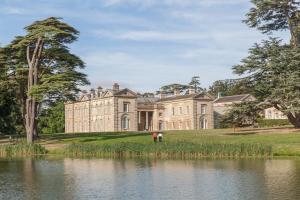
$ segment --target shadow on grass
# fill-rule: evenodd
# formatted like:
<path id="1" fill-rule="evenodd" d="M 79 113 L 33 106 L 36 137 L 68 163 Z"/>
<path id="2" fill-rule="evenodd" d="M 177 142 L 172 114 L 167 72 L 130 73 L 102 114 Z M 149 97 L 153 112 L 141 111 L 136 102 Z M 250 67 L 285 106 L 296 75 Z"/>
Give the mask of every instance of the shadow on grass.
<path id="1" fill-rule="evenodd" d="M 93 138 L 88 138 L 78 141 L 81 142 L 89 142 L 101 140 L 108 140 L 115 139 L 132 137 L 137 136 L 142 136 L 151 135 L 147 132 L 140 132 L 128 133 L 120 132 L 116 132 L 114 133 L 87 133 L 71 134 L 67 134 L 47 135 L 42 135 L 40 138 L 40 139 L 48 141 L 55 140 L 72 139 L 88 137 L 95 137 Z"/>
<path id="2" fill-rule="evenodd" d="M 237 132 L 235 133 L 228 133 L 224 135 L 228 135 L 235 136 L 246 135 L 254 135 L 258 133 L 256 132 Z"/>

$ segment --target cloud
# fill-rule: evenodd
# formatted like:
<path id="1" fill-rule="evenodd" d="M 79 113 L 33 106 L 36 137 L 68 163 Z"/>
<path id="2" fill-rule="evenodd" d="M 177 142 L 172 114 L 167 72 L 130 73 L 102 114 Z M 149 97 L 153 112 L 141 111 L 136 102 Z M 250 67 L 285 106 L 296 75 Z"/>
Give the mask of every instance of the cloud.
<path id="1" fill-rule="evenodd" d="M 226 4 L 227 5 L 231 5 L 245 3 L 245 0 L 195 0 L 105 0 L 104 3 L 105 6 L 112 6 L 129 5 L 133 5 L 143 7 L 163 6 L 182 7 L 203 6 L 211 6 L 222 5 Z"/>
<path id="2" fill-rule="evenodd" d="M 113 39 L 123 40 L 142 41 L 172 41 L 174 42 L 179 41 L 177 42 L 184 41 L 191 41 L 207 39 L 209 38 L 209 36 L 202 34 L 198 32 L 168 31 L 170 32 L 165 31 L 153 30 L 136 30 L 116 31 L 98 30 L 94 33 L 99 37 L 107 37 Z"/>
<path id="3" fill-rule="evenodd" d="M 24 9 L 25 8 L 13 7 L 0 7 L 0 11 L 2 14 L 17 15 L 23 15 L 28 13 L 28 10 Z"/>

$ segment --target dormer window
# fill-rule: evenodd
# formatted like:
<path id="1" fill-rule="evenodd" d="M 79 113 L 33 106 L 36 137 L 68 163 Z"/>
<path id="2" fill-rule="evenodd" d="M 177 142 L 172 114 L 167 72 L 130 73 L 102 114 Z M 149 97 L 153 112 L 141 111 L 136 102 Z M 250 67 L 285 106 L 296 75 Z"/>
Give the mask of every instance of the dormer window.
<path id="1" fill-rule="evenodd" d="M 129 103 L 128 102 L 124 102 L 123 105 L 123 112 L 127 112 L 125 113 L 129 112 Z"/>

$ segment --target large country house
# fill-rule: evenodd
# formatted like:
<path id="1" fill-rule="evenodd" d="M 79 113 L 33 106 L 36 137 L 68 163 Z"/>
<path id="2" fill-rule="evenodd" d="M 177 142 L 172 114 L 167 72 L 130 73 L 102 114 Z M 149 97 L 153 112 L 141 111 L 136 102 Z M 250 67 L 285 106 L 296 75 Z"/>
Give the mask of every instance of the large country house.
<path id="1" fill-rule="evenodd" d="M 213 111 L 213 99 L 208 93 L 197 93 L 192 88 L 185 95 L 176 90 L 172 96 L 166 96 L 162 91 L 158 98 L 150 97 L 152 98 L 141 97 L 129 89 L 120 89 L 118 84 L 114 84 L 112 89 L 103 90 L 100 86 L 96 91 L 92 89 L 90 93 L 83 93 L 79 99 L 75 102 L 67 102 L 65 105 L 65 129 L 66 133 L 85 132 L 124 131 L 163 130 L 185 130 L 208 129 L 214 128 Z"/>

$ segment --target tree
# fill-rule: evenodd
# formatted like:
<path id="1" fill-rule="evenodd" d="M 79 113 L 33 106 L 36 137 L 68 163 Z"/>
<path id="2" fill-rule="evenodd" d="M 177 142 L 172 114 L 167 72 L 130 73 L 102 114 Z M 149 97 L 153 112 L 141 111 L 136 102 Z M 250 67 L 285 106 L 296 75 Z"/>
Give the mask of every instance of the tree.
<path id="1" fill-rule="evenodd" d="M 177 90 L 181 92 L 183 92 L 189 88 L 189 86 L 188 85 L 180 84 L 175 83 L 175 84 L 166 85 L 161 87 L 160 90 L 161 91 L 165 92 L 167 94 L 174 94 L 174 91 Z"/>
<path id="2" fill-rule="evenodd" d="M 222 117 L 220 123 L 222 128 L 235 127 L 243 127 L 252 126 L 257 122 L 260 117 L 260 112 L 261 114 L 262 109 L 259 105 L 258 102 L 252 101 L 250 102 L 244 102 L 236 104 L 233 104 L 232 108 L 223 116 Z"/>
<path id="3" fill-rule="evenodd" d="M 9 80 L 14 81 L 14 85 L 16 89 L 21 108 L 24 124 L 26 128 L 27 140 L 31 144 L 37 136 L 37 120 L 41 107 L 55 101 L 60 100 L 72 99 L 79 91 L 78 86 L 88 84 L 85 74 L 77 70 L 85 67 L 83 61 L 78 57 L 70 52 L 67 46 L 77 40 L 79 32 L 75 29 L 62 21 L 59 18 L 51 17 L 47 19 L 35 22 L 25 28 L 26 36 L 17 36 L 9 45 L 4 48 L 6 58 L 5 66 L 9 67 L 8 74 Z"/>
<path id="4" fill-rule="evenodd" d="M 253 93 L 253 90 L 250 89 L 248 85 L 249 85 L 247 81 L 243 79 L 227 79 L 225 80 L 220 80 L 216 81 L 210 86 L 208 91 L 211 95 L 216 96 L 217 96 L 220 94 L 222 96 L 229 96 L 243 94 Z"/>
<path id="5" fill-rule="evenodd" d="M 201 85 L 200 81 L 200 77 L 198 76 L 193 76 L 190 83 L 189 82 L 189 86 L 193 88 L 196 92 L 199 92 L 205 90 L 199 85 Z"/>
<path id="6" fill-rule="evenodd" d="M 246 78 L 249 83 L 249 87 L 253 88 L 253 89 L 257 95 L 258 99 L 272 106 L 286 114 L 290 122 L 296 127 L 300 127 L 300 48 L 292 48 L 288 45 L 282 45 L 281 42 L 276 39 L 271 39 L 271 41 L 263 41 L 262 45 L 256 44 L 249 52 L 249 56 L 243 60 L 241 65 L 234 66 L 234 72 L 241 75 L 248 74 Z"/>
<path id="7" fill-rule="evenodd" d="M 21 120 L 19 110 L 19 105 L 17 104 L 15 92 L 13 88 L 9 83 L 7 75 L 8 71 L 4 64 L 5 58 L 6 58 L 3 54 L 3 50 L 4 49 L 0 48 L 0 81 L 0 94 L 0 134 L 13 134 L 20 133 L 21 129 L 20 130 Z M 5 83 L 7 84 L 2 84 Z"/>
<path id="8" fill-rule="evenodd" d="M 262 0 L 252 0 L 254 6 L 247 15 L 247 19 L 245 21 L 249 26 L 260 30 L 264 33 L 272 33 L 273 31 L 284 30 L 289 30 L 291 34 L 291 40 L 290 44 L 283 44 L 279 39 L 271 38 L 267 41 L 263 41 L 262 44 L 255 44 L 254 47 L 249 50 L 249 56 L 241 61 L 241 64 L 233 67 L 234 73 L 241 75 L 247 75 L 244 79 L 248 81 L 249 85 L 255 92 L 258 99 L 262 100 L 267 104 L 271 105 L 286 114 L 289 120 L 295 127 L 300 128 L 300 53 L 300 34 L 299 30 L 300 26 L 300 3 L 293 0 L 276 0 L 272 1 Z"/>
<path id="9" fill-rule="evenodd" d="M 300 25 L 299 27 L 300 19 L 300 2 L 293 0 L 250 0 L 254 5 L 247 14 L 247 19 L 243 21 L 249 26 L 253 28 L 256 28 L 264 33 L 271 33 L 275 31 L 289 30 L 291 35 L 291 46 L 295 47 L 300 44 Z"/>
<path id="10" fill-rule="evenodd" d="M 38 129 L 40 133 L 46 134 L 63 133 L 64 131 L 65 125 L 64 127 L 65 122 L 64 103 L 63 101 L 57 101 L 48 107 L 43 109 L 41 112 L 38 123 Z"/>

